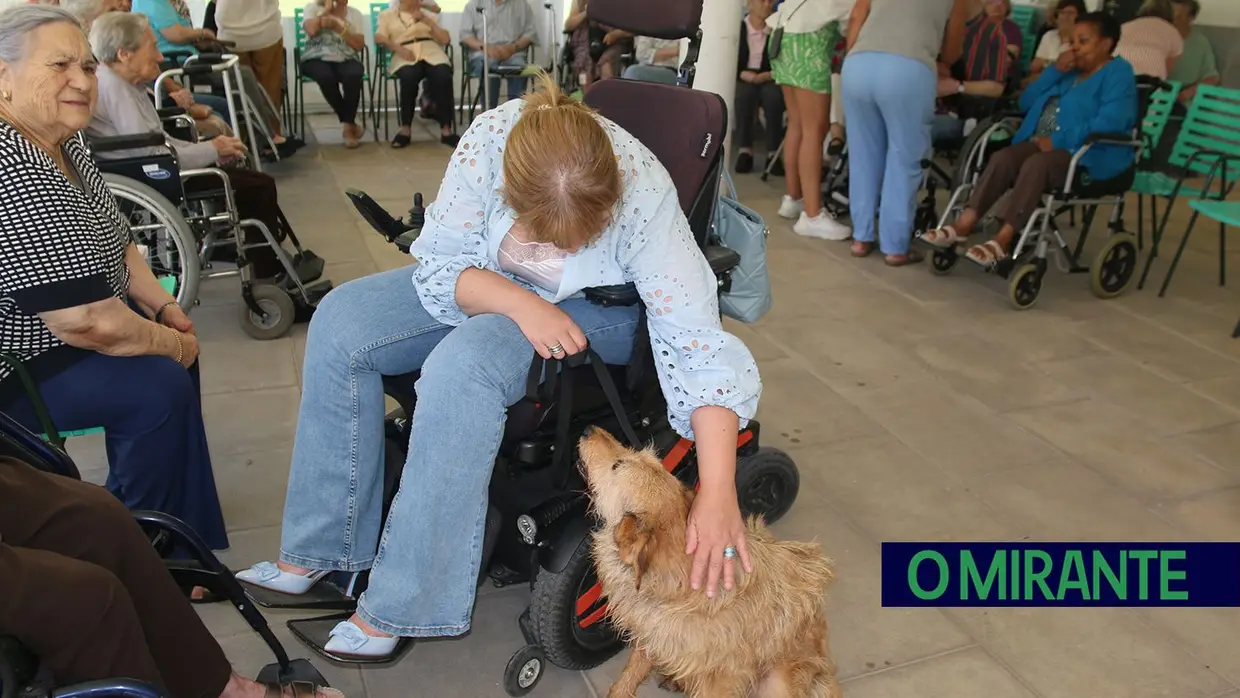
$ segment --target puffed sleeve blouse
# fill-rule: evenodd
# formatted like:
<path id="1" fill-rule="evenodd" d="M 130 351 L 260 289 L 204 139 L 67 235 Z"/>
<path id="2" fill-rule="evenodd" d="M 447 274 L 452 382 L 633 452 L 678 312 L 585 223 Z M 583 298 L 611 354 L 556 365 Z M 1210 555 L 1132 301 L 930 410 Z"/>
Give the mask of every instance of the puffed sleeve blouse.
<path id="1" fill-rule="evenodd" d="M 555 304 L 580 294 L 582 288 L 634 283 L 646 308 L 653 355 L 672 426 L 683 437 L 693 439 L 690 417 L 699 406 L 722 406 L 738 414 L 743 427 L 755 414 L 761 392 L 760 374 L 750 351 L 738 338 L 722 329 L 718 306 L 717 281 L 694 239 L 670 175 L 649 149 L 607 118 L 597 117 L 611 138 L 625 188 L 612 223 L 597 240 L 567 257 L 560 289 L 554 292 L 535 287 L 499 269 L 497 248 L 516 218 L 501 196 L 503 151 L 508 134 L 521 115 L 524 101 L 517 99 L 481 115 L 469 126 L 454 154 L 434 203 L 428 207 L 425 227 L 410 251 L 417 261 L 412 282 L 426 311 L 445 324 L 458 325 L 467 319 L 455 300 L 456 281 L 465 268 L 474 267 L 499 273 Z"/>

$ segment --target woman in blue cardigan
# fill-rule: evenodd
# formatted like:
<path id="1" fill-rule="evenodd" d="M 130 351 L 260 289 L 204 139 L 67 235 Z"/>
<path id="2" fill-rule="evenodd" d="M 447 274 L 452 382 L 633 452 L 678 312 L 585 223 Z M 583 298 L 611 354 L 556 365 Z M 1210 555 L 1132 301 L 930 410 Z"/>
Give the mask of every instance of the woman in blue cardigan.
<path id="1" fill-rule="evenodd" d="M 1008 193 L 1006 204 L 997 212 L 1004 225 L 994 239 L 970 248 L 965 256 L 988 269 L 1008 255 L 1017 232 L 1023 229 L 1042 200 L 1045 192 L 1065 186 L 1074 153 L 1084 146 L 1090 133 L 1130 133 L 1139 119 L 1135 76 L 1130 63 L 1113 55 L 1121 34 L 1120 23 L 1107 13 L 1094 12 L 1077 19 L 1072 46 L 1025 91 L 1019 103 L 1027 115 L 1011 146 L 995 154 L 983 173 L 965 209 L 953 224 L 927 233 L 921 239 L 934 247 L 948 248 L 971 235 L 983 215 Z M 1092 181 L 1106 180 L 1120 175 L 1133 164 L 1134 150 L 1122 146 L 1095 145 L 1078 162 Z"/>

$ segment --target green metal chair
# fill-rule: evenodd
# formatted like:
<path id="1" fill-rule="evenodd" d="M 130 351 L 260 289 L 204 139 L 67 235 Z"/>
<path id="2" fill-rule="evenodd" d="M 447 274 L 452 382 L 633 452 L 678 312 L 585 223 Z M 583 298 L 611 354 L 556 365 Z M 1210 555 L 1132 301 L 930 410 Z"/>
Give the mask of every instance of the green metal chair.
<path id="1" fill-rule="evenodd" d="M 63 450 L 65 439 L 83 436 L 104 432 L 103 427 L 94 427 L 85 429 L 60 431 L 55 429 L 53 421 L 36 385 L 22 363 L 15 357 L 6 353 L 0 353 L 0 362 L 7 364 L 22 383 L 25 391 L 30 399 L 39 422 L 47 431 L 39 436 L 53 445 Z M 176 278 L 171 276 L 159 277 L 160 285 L 169 293 L 175 295 L 176 289 Z"/>
<path id="2" fill-rule="evenodd" d="M 1149 166 L 1149 161 L 1159 146 L 1171 119 L 1183 85 L 1175 81 L 1167 81 L 1165 87 L 1152 95 L 1148 111 L 1142 125 L 1142 135 L 1145 142 L 1145 149 L 1142 154 L 1137 178 L 1132 191 L 1137 194 L 1138 203 L 1137 216 L 1137 235 L 1139 248 L 1144 249 L 1144 203 L 1149 186 L 1157 171 Z M 1157 197 L 1150 195 L 1151 225 L 1158 219 Z"/>
<path id="3" fill-rule="evenodd" d="M 1219 223 L 1219 285 L 1225 285 L 1226 269 L 1226 232 L 1228 225 L 1240 225 L 1240 206 L 1226 201 L 1240 178 L 1240 91 L 1202 84 L 1193 100 L 1170 157 L 1170 164 L 1182 172 L 1178 177 L 1159 171 L 1142 172 L 1133 190 L 1142 196 L 1167 198 L 1161 221 L 1154 232 L 1151 252 L 1137 287 L 1143 287 L 1155 259 L 1174 204 L 1180 198 L 1186 199 L 1193 212 L 1192 216 L 1158 294 L 1164 296 L 1199 217 L 1203 215 Z M 1205 178 L 1200 187 L 1186 184 L 1187 178 L 1196 176 Z"/>
<path id="4" fill-rule="evenodd" d="M 306 113 L 304 95 L 304 85 L 315 81 L 301 73 L 301 53 L 308 39 L 304 27 L 304 8 L 297 8 L 294 12 L 295 47 L 293 52 L 294 74 L 294 97 L 293 110 L 303 141 L 306 133 Z M 361 126 L 365 128 L 368 114 L 373 114 L 373 104 L 368 102 L 368 97 L 373 91 L 371 74 L 368 69 L 362 76 L 363 86 L 358 113 L 361 119 Z M 370 65 L 369 46 L 364 43 L 360 52 L 362 65 L 366 67 Z M 378 141 L 377 127 L 372 123 L 371 131 L 374 141 Z"/>

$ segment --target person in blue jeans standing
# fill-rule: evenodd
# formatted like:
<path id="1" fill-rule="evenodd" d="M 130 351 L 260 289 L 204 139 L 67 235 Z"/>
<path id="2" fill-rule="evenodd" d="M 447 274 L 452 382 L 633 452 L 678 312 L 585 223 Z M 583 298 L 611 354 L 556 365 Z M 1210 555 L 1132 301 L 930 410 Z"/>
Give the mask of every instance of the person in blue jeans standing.
<path id="1" fill-rule="evenodd" d="M 459 32 L 460 41 L 469 48 L 468 69 L 471 76 L 480 78 L 483 74 L 483 59 L 485 54 L 491 76 L 487 86 L 488 96 L 487 108 L 493 109 L 499 104 L 500 78 L 496 76 L 496 70 L 519 71 L 527 65 L 526 49 L 537 43 L 537 30 L 533 11 L 526 0 L 470 0 L 463 10 Z M 513 99 L 524 94 L 528 78 L 518 74 L 506 79 L 508 99 Z M 486 33 L 484 45 L 483 18 L 485 12 Z"/>
<path id="2" fill-rule="evenodd" d="M 961 55 L 965 25 L 969 13 L 968 0 L 856 0 L 848 25 L 848 53 L 842 69 L 842 88 L 850 157 L 850 212 L 854 228 L 851 254 L 862 258 L 874 252 L 876 238 L 889 266 L 901 266 L 922 261 L 924 255 L 910 248 L 916 194 L 922 178 L 921 160 L 928 155 L 938 80 L 936 62 L 954 63 Z"/>

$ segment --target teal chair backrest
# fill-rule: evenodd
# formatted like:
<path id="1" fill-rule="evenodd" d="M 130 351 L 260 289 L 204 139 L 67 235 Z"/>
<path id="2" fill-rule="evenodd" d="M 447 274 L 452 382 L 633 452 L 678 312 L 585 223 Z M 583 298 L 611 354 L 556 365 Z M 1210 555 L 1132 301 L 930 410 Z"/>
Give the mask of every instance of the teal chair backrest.
<path id="1" fill-rule="evenodd" d="M 1167 86 L 1157 91 L 1152 95 L 1146 112 L 1141 131 L 1146 144 L 1146 150 L 1143 156 L 1148 157 L 1158 146 L 1165 131 L 1182 88 L 1181 83 L 1170 81 Z"/>
<path id="2" fill-rule="evenodd" d="M 304 8 L 296 8 L 294 12 L 294 26 L 295 46 L 299 51 L 304 49 L 307 38 L 304 26 Z"/>
<path id="3" fill-rule="evenodd" d="M 369 12 L 372 34 L 377 36 L 379 29 L 379 24 L 380 14 L 390 8 L 390 3 L 375 2 L 369 5 Z M 384 47 L 378 44 L 377 39 L 375 44 L 376 52 L 376 60 L 379 67 L 382 68 L 386 67 L 388 63 L 388 50 Z"/>
<path id="4" fill-rule="evenodd" d="M 1036 50 L 1038 39 L 1038 27 L 1040 16 L 1038 9 L 1032 5 L 1012 5 L 1010 20 L 1019 26 L 1023 38 L 1021 59 L 1023 68 L 1027 70 L 1033 59 Z"/>
<path id="5" fill-rule="evenodd" d="M 1186 169 L 1199 175 L 1207 175 L 1218 160 L 1207 155 L 1193 157 L 1199 153 L 1219 153 L 1240 159 L 1240 90 L 1208 85 L 1200 85 L 1190 106 L 1170 159 L 1172 166 Z M 1240 178 L 1240 166 L 1233 165 L 1217 169 L 1216 176 L 1223 178 L 1230 185 Z"/>

